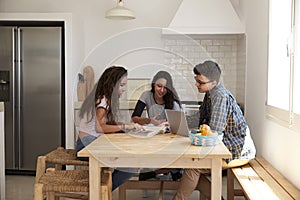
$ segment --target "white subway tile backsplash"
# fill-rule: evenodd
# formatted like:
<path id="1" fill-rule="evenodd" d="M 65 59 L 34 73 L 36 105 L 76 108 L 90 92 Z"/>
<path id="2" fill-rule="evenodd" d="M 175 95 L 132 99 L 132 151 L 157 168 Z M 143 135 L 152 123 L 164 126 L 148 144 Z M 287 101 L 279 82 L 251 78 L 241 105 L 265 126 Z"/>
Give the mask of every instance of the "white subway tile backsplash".
<path id="1" fill-rule="evenodd" d="M 220 45 L 224 45 L 225 43 L 223 39 L 216 39 L 218 40 L 213 40 L 213 45 L 216 46 Z"/>
<path id="2" fill-rule="evenodd" d="M 224 45 L 233 45 L 233 46 L 237 45 L 237 40 L 235 39 L 227 39 L 229 40 L 224 40 Z"/>
<path id="3" fill-rule="evenodd" d="M 215 58 L 223 58 L 224 56 L 224 52 L 213 52 L 212 57 Z"/>
<path id="4" fill-rule="evenodd" d="M 219 50 L 219 46 L 207 46 L 206 50 L 210 52 L 218 52 Z"/>
<path id="5" fill-rule="evenodd" d="M 188 58 L 199 58 L 200 56 L 199 52 L 190 52 L 186 55 L 188 55 Z"/>
<path id="6" fill-rule="evenodd" d="M 200 40 L 200 44 L 204 46 L 212 45 L 213 43 L 213 41 L 211 40 Z"/>
<path id="7" fill-rule="evenodd" d="M 166 65 L 177 72 L 177 74 L 172 74 L 176 88 L 181 100 L 186 101 L 202 100 L 203 95 L 199 94 L 195 86 L 193 70 L 194 65 L 209 59 L 218 63 L 222 70 L 222 75 L 221 79 L 223 83 L 232 93 L 238 99 L 236 100 L 244 105 L 245 101 L 245 71 L 246 49 L 245 35 L 193 35 L 189 37 L 169 35 L 171 36 L 163 36 L 164 48 L 169 52 L 165 54 L 164 63 Z"/>
<path id="8" fill-rule="evenodd" d="M 231 50 L 230 52 L 224 52 L 224 57 L 227 58 L 236 58 L 237 57 L 237 53 Z"/>
<path id="9" fill-rule="evenodd" d="M 232 46 L 232 51 L 238 52 L 236 51 L 238 51 L 238 47 L 236 46 Z"/>
<path id="10" fill-rule="evenodd" d="M 232 46 L 230 45 L 222 45 L 219 47 L 219 51 L 224 52 L 224 53 L 227 52 L 231 52 L 232 50 Z"/>

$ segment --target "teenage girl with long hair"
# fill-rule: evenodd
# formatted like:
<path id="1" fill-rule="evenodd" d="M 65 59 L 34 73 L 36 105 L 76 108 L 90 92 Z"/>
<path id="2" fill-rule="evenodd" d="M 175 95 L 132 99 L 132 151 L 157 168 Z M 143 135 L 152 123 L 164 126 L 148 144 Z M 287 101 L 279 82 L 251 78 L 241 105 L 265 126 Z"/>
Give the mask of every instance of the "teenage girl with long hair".
<path id="1" fill-rule="evenodd" d="M 126 124 L 118 122 L 119 100 L 120 97 L 125 90 L 125 86 L 127 82 L 127 70 L 123 67 L 117 66 L 113 66 L 106 69 L 101 76 L 91 93 L 87 97 L 83 103 L 79 115 L 80 121 L 79 132 L 76 147 L 76 152 L 78 152 L 103 134 L 106 134 L 120 132 L 126 132 L 127 130 L 138 129 L 143 128 L 138 124 L 134 123 L 130 123 Z M 113 184 L 112 189 L 113 190 L 132 177 L 137 170 L 138 169 L 132 169 L 118 168 L 114 170 L 112 176 L 112 180 Z M 83 160 L 83 159 L 87 160 L 89 158 L 83 158 L 77 157 Z"/>
<path id="2" fill-rule="evenodd" d="M 181 104 L 179 98 L 175 89 L 173 85 L 173 81 L 171 76 L 168 72 L 164 71 L 160 71 L 155 74 L 152 80 L 151 85 L 151 90 L 143 92 L 136 105 L 134 111 L 132 115 L 132 120 L 137 123 L 142 124 L 150 124 L 159 125 L 162 123 L 166 122 L 165 109 L 181 110 Z M 147 112 L 147 117 L 141 117 L 145 107 Z"/>
<path id="3" fill-rule="evenodd" d="M 165 113 L 165 109 L 181 110 L 181 104 L 179 98 L 175 89 L 173 85 L 173 81 L 171 75 L 166 71 L 158 71 L 154 76 L 151 83 L 151 90 L 143 92 L 136 105 L 134 111 L 132 115 L 132 121 L 138 123 L 142 125 L 146 124 L 159 125 L 167 125 L 167 122 Z M 146 180 L 151 178 L 155 178 L 159 174 L 166 174 L 170 172 L 173 180 L 177 180 L 181 178 L 182 173 L 182 169 L 150 169 L 144 168 L 139 175 L 139 180 Z M 145 107 L 147 112 L 147 117 L 141 117 Z"/>

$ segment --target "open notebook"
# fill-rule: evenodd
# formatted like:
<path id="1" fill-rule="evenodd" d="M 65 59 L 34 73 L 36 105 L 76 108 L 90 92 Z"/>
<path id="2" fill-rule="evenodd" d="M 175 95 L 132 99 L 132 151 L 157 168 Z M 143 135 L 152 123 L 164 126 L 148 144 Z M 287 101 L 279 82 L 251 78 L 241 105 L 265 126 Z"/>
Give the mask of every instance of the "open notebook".
<path id="1" fill-rule="evenodd" d="M 160 133 L 164 133 L 165 129 L 165 126 L 152 126 L 148 125 L 150 126 L 143 126 L 143 129 L 139 130 L 132 130 L 127 133 L 129 134 L 136 137 L 151 137 L 155 135 Z"/>

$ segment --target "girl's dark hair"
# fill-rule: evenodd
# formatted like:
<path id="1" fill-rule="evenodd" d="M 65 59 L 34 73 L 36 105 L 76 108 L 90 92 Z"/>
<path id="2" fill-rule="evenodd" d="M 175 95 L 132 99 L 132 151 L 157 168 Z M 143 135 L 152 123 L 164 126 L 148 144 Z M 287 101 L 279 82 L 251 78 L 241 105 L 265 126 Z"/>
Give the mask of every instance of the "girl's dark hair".
<path id="1" fill-rule="evenodd" d="M 181 108 L 181 104 L 177 93 L 174 87 L 173 88 L 173 83 L 171 75 L 168 72 L 164 71 L 159 71 L 153 78 L 152 82 L 151 83 L 151 91 L 154 95 L 155 89 L 155 83 L 158 79 L 162 78 L 166 80 L 167 81 L 166 86 L 167 92 L 163 97 L 163 99 L 165 103 L 165 108 L 168 109 L 173 109 L 174 103 L 175 100 L 179 105 Z"/>
<path id="2" fill-rule="evenodd" d="M 100 103 L 100 101 L 104 96 L 107 100 L 107 120 L 108 118 L 107 124 L 116 124 L 116 120 L 119 109 L 119 84 L 122 78 L 127 75 L 127 71 L 124 67 L 118 66 L 113 66 L 106 69 L 102 74 L 97 83 L 92 91 L 87 97 L 84 102 L 81 108 L 79 116 L 81 119 L 85 113 L 93 113 L 89 116 L 89 120 L 91 120 L 95 113 L 95 109 Z"/>

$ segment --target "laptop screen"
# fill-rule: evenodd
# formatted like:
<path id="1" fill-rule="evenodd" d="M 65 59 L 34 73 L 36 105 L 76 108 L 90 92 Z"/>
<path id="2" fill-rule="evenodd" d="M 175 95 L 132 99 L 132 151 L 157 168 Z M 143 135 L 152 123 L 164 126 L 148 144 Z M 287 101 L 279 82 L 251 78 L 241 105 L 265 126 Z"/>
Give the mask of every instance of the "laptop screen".
<path id="1" fill-rule="evenodd" d="M 179 111 L 167 109 L 165 109 L 165 111 L 166 115 L 170 130 L 171 133 L 177 134 L 183 136 L 188 136 L 189 130 L 187 122 L 183 111 Z"/>

